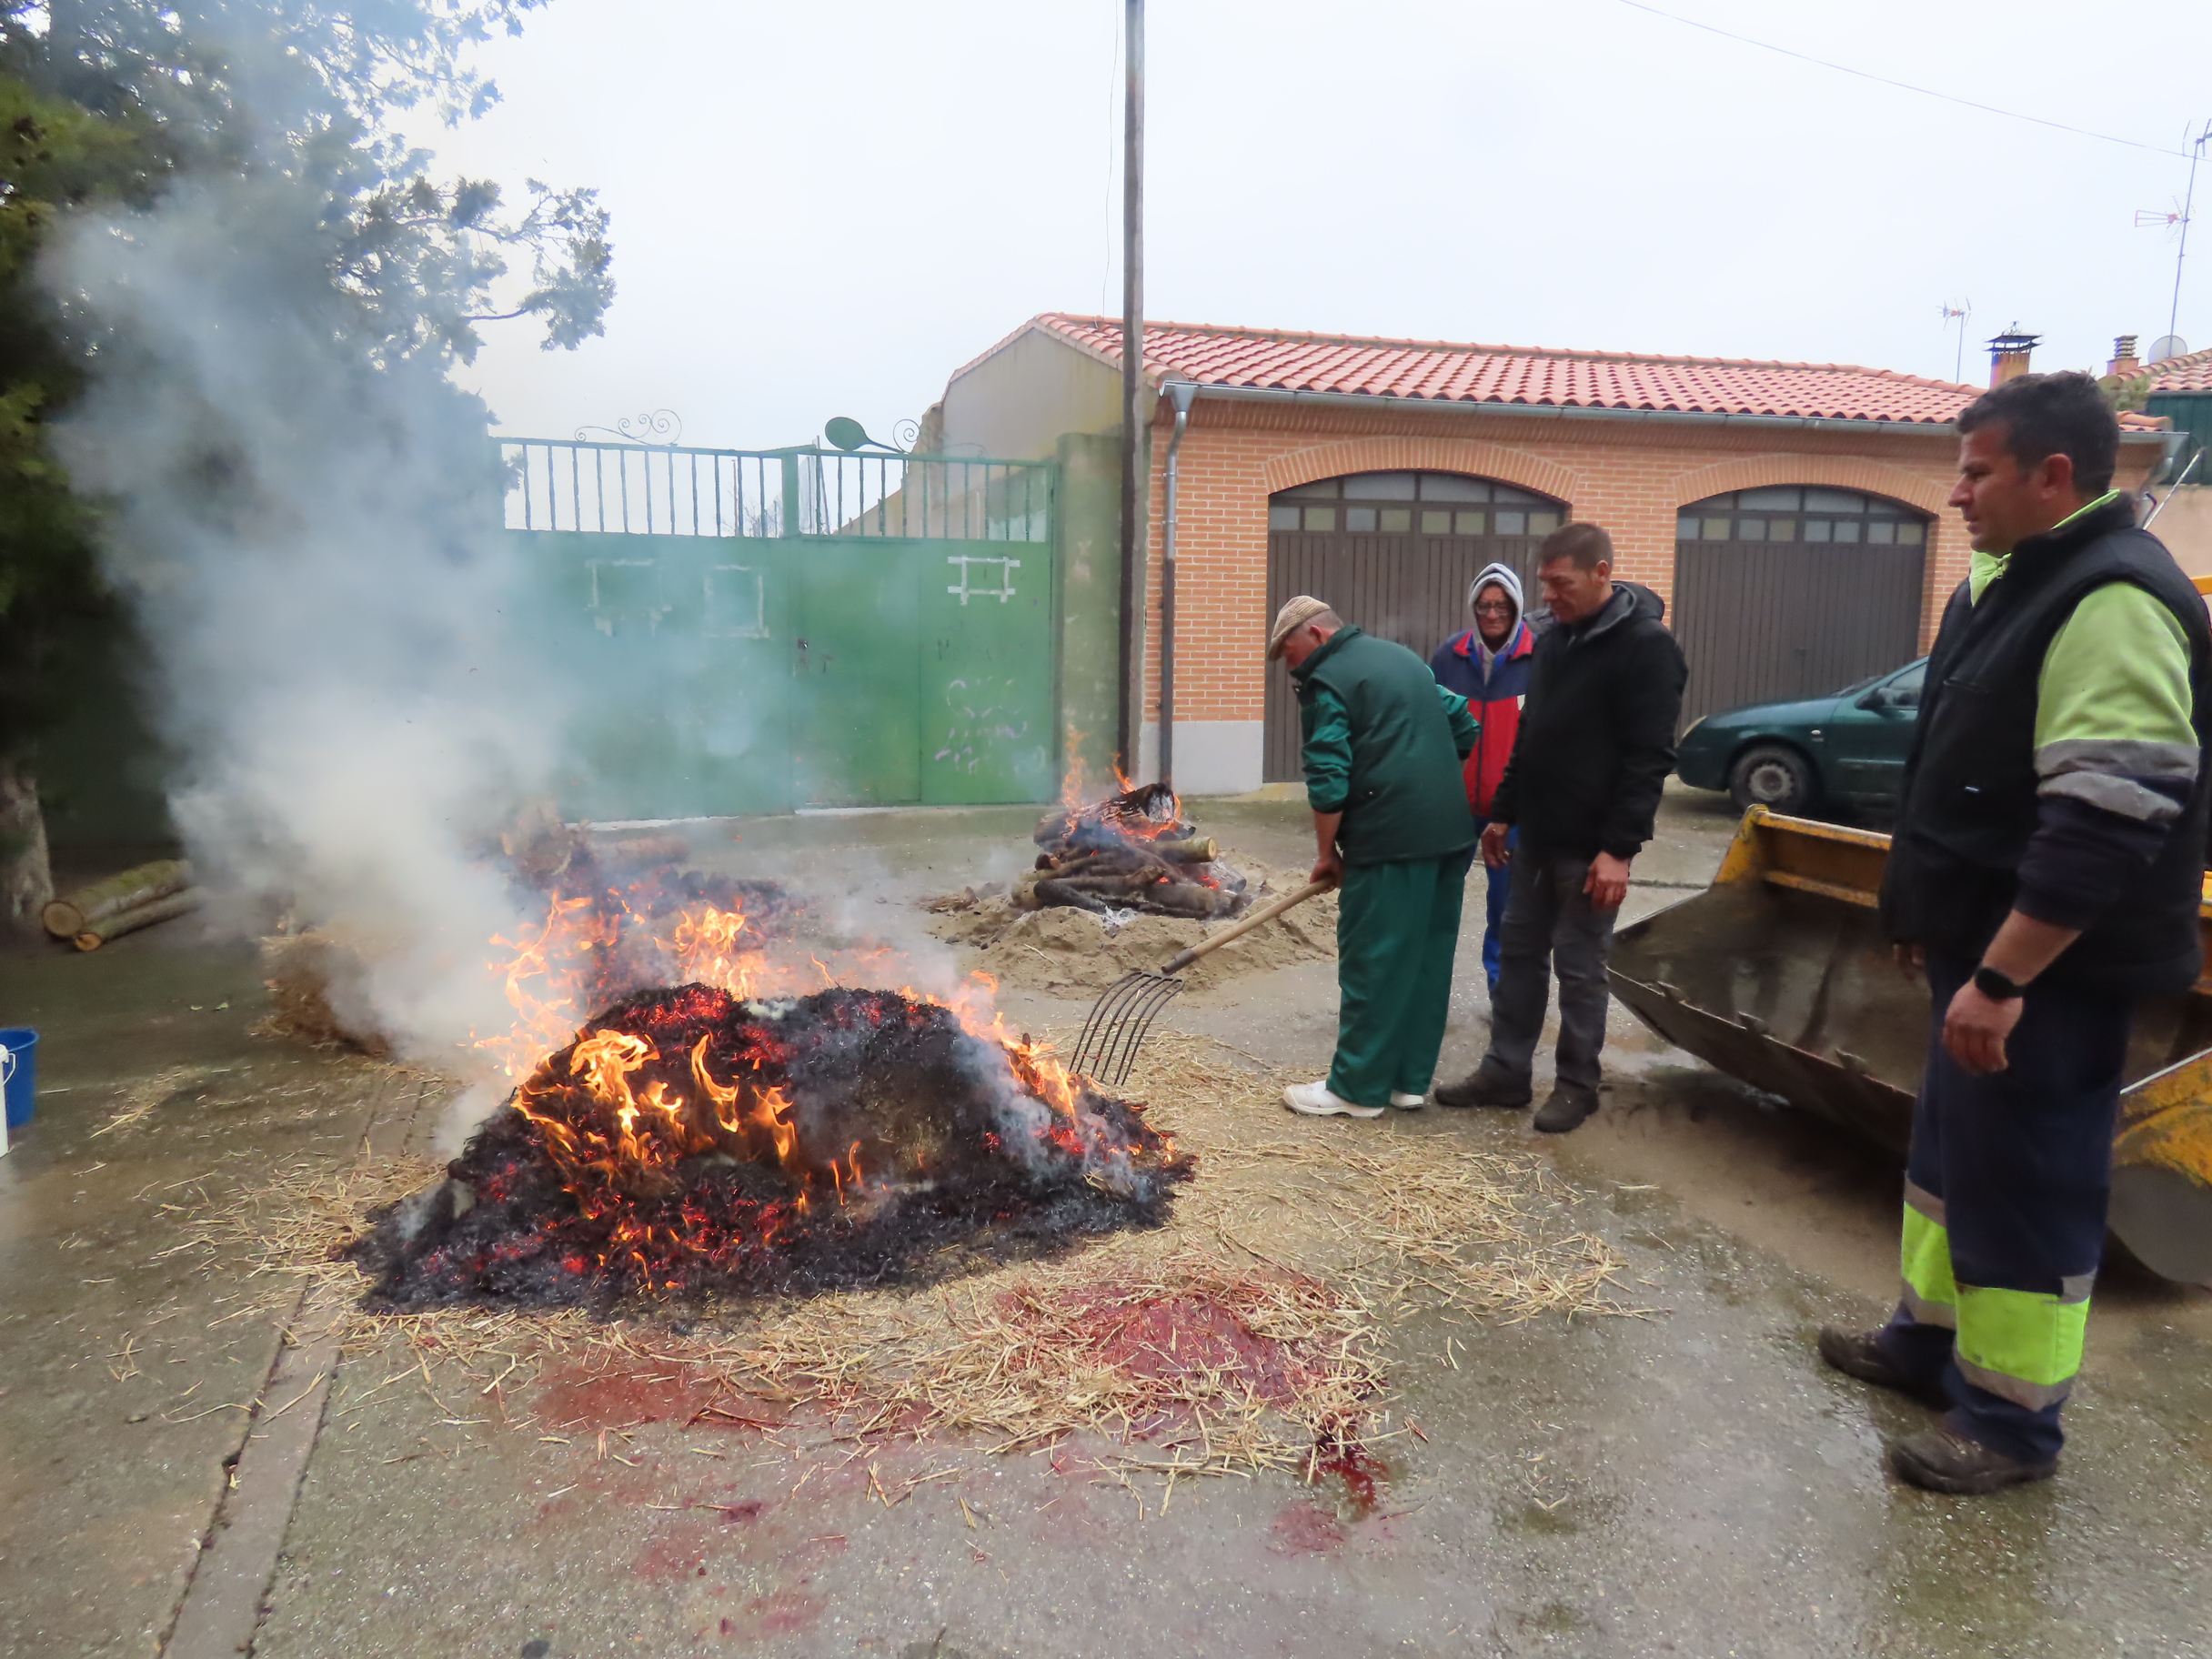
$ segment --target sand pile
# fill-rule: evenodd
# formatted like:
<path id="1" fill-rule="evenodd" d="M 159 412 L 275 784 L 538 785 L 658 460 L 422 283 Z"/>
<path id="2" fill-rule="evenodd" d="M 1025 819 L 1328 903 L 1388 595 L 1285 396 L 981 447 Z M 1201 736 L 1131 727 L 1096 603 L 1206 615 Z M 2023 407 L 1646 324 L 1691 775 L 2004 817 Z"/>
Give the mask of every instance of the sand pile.
<path id="1" fill-rule="evenodd" d="M 1102 916 L 1074 909 L 1024 910 L 1014 903 L 1007 890 L 996 886 L 961 890 L 928 901 L 937 937 L 975 950 L 977 966 L 1007 984 L 1043 991 L 1091 992 L 1101 990 L 1131 970 L 1157 969 L 1162 962 L 1229 923 L 1122 912 Z M 1334 960 L 1338 897 L 1327 892 L 1303 903 L 1194 964 L 1184 975 L 1195 986 L 1230 981 L 1251 974 L 1308 961 Z M 1303 884 L 1303 874 L 1262 870 L 1246 861 L 1244 868 L 1252 873 L 1252 901 L 1257 903 Z"/>

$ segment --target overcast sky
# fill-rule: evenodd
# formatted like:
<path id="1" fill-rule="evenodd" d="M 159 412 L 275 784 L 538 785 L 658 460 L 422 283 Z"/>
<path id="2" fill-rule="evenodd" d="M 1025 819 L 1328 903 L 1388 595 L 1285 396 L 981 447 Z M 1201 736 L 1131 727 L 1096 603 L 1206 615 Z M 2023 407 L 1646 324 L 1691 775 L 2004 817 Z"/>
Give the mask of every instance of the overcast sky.
<path id="1" fill-rule="evenodd" d="M 2186 160 L 1978 113 L 1717 37 L 1613 0 L 1153 0 L 1148 26 L 1147 313 L 1151 317 L 1488 342 L 1860 363 L 1949 377 L 1956 337 L 1937 315 L 1944 301 L 1971 300 L 1965 379 L 1986 378 L 1985 338 L 2013 322 L 2044 336 L 2036 367 L 2102 367 L 2116 333 L 2164 334 L 2174 285 L 2175 233 L 2135 226 L 2137 211 L 2179 209 Z M 448 169 L 598 186 L 612 215 L 618 295 L 604 338 L 549 355 L 508 324 L 468 373 L 508 431 L 551 437 L 663 406 L 681 414 L 687 443 L 757 447 L 806 440 L 839 413 L 884 432 L 936 399 L 951 370 L 1039 310 L 1119 311 L 1120 0 L 559 0 L 483 57 L 506 101 L 474 127 L 427 134 Z M 1658 0 L 1664 10 L 1875 74 L 2177 152 L 2212 113 L 2212 4 L 2147 0 L 2103 10 L 2057 0 Z M 2178 333 L 2212 346 L 2212 223 L 2199 222 L 2181 294 Z M 2212 161 L 2199 174 L 2198 219 L 2212 219 Z"/>

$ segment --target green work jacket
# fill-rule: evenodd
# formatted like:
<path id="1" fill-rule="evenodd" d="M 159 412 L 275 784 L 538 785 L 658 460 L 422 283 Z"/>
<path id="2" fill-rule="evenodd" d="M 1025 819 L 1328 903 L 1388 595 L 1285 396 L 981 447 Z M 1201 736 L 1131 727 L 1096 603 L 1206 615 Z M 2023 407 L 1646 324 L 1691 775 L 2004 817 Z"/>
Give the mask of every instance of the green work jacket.
<path id="1" fill-rule="evenodd" d="M 1463 781 L 1461 762 L 1474 746 L 1479 726 L 1463 698 L 1439 686 L 1425 661 L 1405 648 L 1346 626 L 1292 672 L 1299 694 L 1309 804 L 1316 813 L 1342 812 L 1338 848 L 1347 865 L 1443 858 L 1463 852 L 1474 842 L 1475 831 Z"/>

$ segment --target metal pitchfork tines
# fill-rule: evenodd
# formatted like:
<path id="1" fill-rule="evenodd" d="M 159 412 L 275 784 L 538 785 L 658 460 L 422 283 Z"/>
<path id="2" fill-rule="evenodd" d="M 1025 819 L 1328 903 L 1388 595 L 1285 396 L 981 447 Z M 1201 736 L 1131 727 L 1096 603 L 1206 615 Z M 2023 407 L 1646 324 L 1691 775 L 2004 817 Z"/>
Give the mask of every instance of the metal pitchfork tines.
<path id="1" fill-rule="evenodd" d="M 1156 971 L 1138 970 L 1126 975 L 1103 992 L 1091 1010 L 1074 1051 L 1071 1069 L 1107 1087 L 1118 1087 L 1128 1080 L 1140 1048 L 1163 1009 L 1187 987 L 1178 975 L 1200 959 L 1330 888 L 1330 884 L 1316 881 L 1261 905 L 1242 919 L 1171 958 Z"/>

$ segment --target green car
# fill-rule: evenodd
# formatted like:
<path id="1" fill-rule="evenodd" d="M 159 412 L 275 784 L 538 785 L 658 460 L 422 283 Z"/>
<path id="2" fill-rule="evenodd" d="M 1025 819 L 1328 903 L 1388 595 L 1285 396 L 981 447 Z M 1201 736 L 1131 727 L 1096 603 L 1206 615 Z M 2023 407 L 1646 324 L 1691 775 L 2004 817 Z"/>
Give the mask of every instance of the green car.
<path id="1" fill-rule="evenodd" d="M 1679 740 L 1676 773 L 1690 787 L 1729 792 L 1739 809 L 1758 804 L 1786 813 L 1886 811 L 1895 804 L 1914 735 L 1926 664 L 1925 658 L 1825 696 L 1802 700 L 1757 704 L 1710 715 L 1694 721 Z"/>

